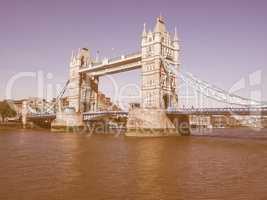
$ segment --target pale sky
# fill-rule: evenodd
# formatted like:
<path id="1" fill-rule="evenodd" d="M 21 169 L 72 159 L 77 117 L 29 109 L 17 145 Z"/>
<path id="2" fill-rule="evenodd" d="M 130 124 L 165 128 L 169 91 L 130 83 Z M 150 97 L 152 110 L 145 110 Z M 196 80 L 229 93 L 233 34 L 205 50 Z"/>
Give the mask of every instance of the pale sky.
<path id="1" fill-rule="evenodd" d="M 222 1 L 212 0 L 192 1 L 194 0 L 138 1 L 129 0 L 107 1 L 100 0 L 96 1 L 79 0 L 75 1 L 56 1 L 48 0 L 44 1 L 32 0 L 0 0 L 0 99 L 5 98 L 7 84 L 14 75 L 23 72 L 33 72 L 44 71 L 46 88 L 48 83 L 53 88 L 58 84 L 63 84 L 68 78 L 68 67 L 72 49 L 83 47 L 88 47 L 94 56 L 99 49 L 101 57 L 109 57 L 139 51 L 140 47 L 140 38 L 144 21 L 148 28 L 153 28 L 156 18 L 161 12 L 164 17 L 169 31 L 173 33 L 176 25 L 180 37 L 182 50 L 182 69 L 190 72 L 198 77 L 222 88 L 228 90 L 237 82 L 244 78 L 247 84 L 250 73 L 260 70 L 262 76 L 261 85 L 247 86 L 236 93 L 249 97 L 250 92 L 254 90 L 261 90 L 263 99 L 267 101 L 267 55 L 267 28 L 266 24 L 267 18 L 267 1 L 261 0 L 228 0 Z M 18 99 L 37 95 L 37 82 L 32 78 L 23 78 L 16 82 L 12 92 L 12 97 Z M 114 76 L 120 87 L 127 83 L 138 84 L 139 76 L 138 70 Z M 108 96 L 113 94 L 106 77 L 101 83 L 101 88 Z"/>

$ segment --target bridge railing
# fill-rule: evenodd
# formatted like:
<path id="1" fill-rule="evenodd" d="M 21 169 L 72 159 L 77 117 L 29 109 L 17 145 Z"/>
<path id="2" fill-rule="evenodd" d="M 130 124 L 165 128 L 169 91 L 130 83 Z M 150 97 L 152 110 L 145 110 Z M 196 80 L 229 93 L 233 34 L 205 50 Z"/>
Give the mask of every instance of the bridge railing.
<path id="1" fill-rule="evenodd" d="M 90 65 L 93 67 L 99 66 L 103 64 L 102 60 L 101 62 L 100 60 L 99 62 L 93 63 Z"/>
<path id="2" fill-rule="evenodd" d="M 102 65 L 106 63 L 107 64 L 122 60 L 130 58 L 139 56 L 140 54 L 140 52 L 134 52 L 136 53 L 132 53 L 125 55 L 123 55 L 107 59 L 105 63 L 104 60 L 98 61 L 100 62 L 93 63 L 92 62 L 91 67 L 97 67 Z"/>
<path id="3" fill-rule="evenodd" d="M 250 107 L 246 108 L 248 107 L 244 108 L 168 108 L 167 111 L 170 112 L 238 112 L 243 111 L 252 112 L 256 112 L 267 111 L 267 107 Z"/>
<path id="4" fill-rule="evenodd" d="M 83 115 L 83 120 L 88 121 L 86 120 L 90 120 L 96 117 L 107 116 L 105 115 L 111 116 L 115 116 L 113 115 L 126 117 L 128 114 L 128 112 L 126 111 L 95 111 L 93 112 L 84 112 Z"/>
<path id="5" fill-rule="evenodd" d="M 115 62 L 123 59 L 123 56 L 117 56 L 119 57 L 114 57 L 109 59 L 108 62 L 109 63 Z"/>
<path id="6" fill-rule="evenodd" d="M 125 55 L 125 58 L 129 58 L 134 57 L 141 55 L 141 53 L 140 52 L 136 52 L 134 53 L 133 53 Z"/>
<path id="7" fill-rule="evenodd" d="M 27 114 L 27 117 L 30 118 L 41 118 L 50 117 L 54 117 L 57 115 L 54 113 L 37 113 L 39 114 L 36 113 L 32 114 L 34 113 L 31 113 Z"/>
<path id="8" fill-rule="evenodd" d="M 128 114 L 128 112 L 126 111 L 91 111 L 93 112 L 89 111 L 91 112 L 84 112 L 83 115 L 95 115 L 110 114 Z"/>

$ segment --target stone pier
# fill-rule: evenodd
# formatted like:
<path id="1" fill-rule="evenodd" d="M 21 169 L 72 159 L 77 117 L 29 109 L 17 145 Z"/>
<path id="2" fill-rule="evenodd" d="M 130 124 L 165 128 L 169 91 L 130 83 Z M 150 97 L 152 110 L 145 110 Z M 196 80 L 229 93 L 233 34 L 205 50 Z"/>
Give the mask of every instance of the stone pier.
<path id="1" fill-rule="evenodd" d="M 136 108 L 129 111 L 128 117 L 127 128 L 126 136 L 137 137 L 153 137 L 172 136 L 189 135 L 190 133 L 188 128 L 189 124 L 189 119 L 184 116 L 177 118 L 172 119 L 168 117 L 165 110 L 160 109 L 154 110 L 156 109 L 148 109 Z"/>
<path id="2" fill-rule="evenodd" d="M 56 132 L 79 132 L 85 130 L 86 127 L 83 121 L 83 119 L 82 114 L 78 112 L 66 111 L 64 112 L 59 112 L 56 114 L 56 118 L 51 124 L 51 131 Z"/>

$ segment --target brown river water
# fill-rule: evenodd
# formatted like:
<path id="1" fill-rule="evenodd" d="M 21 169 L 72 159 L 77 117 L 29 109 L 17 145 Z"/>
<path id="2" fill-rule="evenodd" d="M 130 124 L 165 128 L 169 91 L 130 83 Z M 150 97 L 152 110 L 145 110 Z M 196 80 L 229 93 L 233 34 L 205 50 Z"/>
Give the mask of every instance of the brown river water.
<path id="1" fill-rule="evenodd" d="M 214 131 L 214 135 L 222 135 L 218 137 L 201 137 L 197 136 L 185 137 L 153 138 L 128 138 L 123 136 L 103 135 L 88 136 L 84 134 L 51 133 L 45 130 L 13 130 L 0 130 L 0 200 L 105 200 L 167 200 L 178 199 L 195 200 L 199 199 L 208 200 L 267 200 L 267 131 L 258 133 L 263 137 L 255 139 L 251 135 L 258 136 L 250 131 L 236 130 L 224 130 Z M 245 132 L 248 136 L 243 137 Z"/>

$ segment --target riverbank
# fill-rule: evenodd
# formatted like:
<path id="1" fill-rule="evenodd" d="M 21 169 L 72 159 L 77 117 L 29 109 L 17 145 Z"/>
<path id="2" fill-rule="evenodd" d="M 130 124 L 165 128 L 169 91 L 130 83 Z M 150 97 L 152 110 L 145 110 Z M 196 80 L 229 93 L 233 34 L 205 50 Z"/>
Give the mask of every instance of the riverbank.
<path id="1" fill-rule="evenodd" d="M 3 129 L 14 129 L 23 128 L 22 124 L 17 122 L 8 122 L 4 123 L 0 123 L 0 130 Z"/>
<path id="2" fill-rule="evenodd" d="M 267 128 L 262 129 L 246 128 L 216 128 L 211 129 L 193 129 L 190 137 L 214 137 L 229 138 L 233 138 L 262 139 L 266 139 L 267 141 Z M 22 125 L 18 123 L 7 123 L 5 124 L 0 124 L 0 133 L 4 133 L 13 132 L 17 130 L 24 133 L 36 131 L 46 131 L 52 133 L 49 129 L 42 128 L 38 127 L 32 128 L 23 129 Z M 83 132 L 69 133 L 74 135 L 77 134 L 90 135 L 92 134 L 89 130 L 88 132 Z M 105 133 L 93 133 L 94 136 L 95 135 L 114 135 L 114 136 L 118 135 L 114 132 L 109 134 Z M 119 133 L 119 135 L 125 135 L 123 133 Z M 64 133 L 68 133 L 70 132 L 66 132 Z"/>

